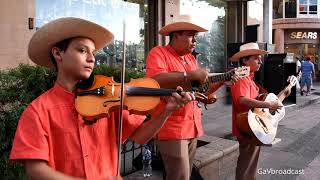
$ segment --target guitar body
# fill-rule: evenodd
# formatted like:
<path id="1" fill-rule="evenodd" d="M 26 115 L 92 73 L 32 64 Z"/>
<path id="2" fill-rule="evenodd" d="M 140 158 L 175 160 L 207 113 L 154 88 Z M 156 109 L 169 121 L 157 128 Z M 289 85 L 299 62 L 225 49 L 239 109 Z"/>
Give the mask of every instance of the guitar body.
<path id="1" fill-rule="evenodd" d="M 268 108 L 255 108 L 245 113 L 242 113 L 237 116 L 236 124 L 239 130 L 244 136 L 248 138 L 250 142 L 256 145 L 270 145 L 275 138 L 279 121 L 284 118 L 285 112 L 285 108 L 283 107 L 278 110 L 278 111 L 271 113 Z M 263 97 L 263 100 L 267 102 L 274 101 L 280 101 L 276 95 L 272 93 L 267 94 L 269 95 Z"/>

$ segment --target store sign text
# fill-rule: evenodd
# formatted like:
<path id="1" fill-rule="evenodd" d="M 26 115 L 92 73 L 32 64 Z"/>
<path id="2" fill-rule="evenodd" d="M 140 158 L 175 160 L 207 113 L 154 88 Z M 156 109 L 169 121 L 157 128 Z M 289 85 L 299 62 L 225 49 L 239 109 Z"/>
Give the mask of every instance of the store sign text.
<path id="1" fill-rule="evenodd" d="M 313 40 L 317 39 L 317 32 L 293 32 L 290 34 L 290 38 L 293 39 L 309 39 Z"/>

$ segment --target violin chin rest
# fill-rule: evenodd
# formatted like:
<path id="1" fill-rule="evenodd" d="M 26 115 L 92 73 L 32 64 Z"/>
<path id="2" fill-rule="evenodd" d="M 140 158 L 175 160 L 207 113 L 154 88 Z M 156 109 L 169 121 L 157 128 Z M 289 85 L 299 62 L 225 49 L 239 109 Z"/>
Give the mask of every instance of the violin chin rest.
<path id="1" fill-rule="evenodd" d="M 93 74 L 92 72 L 88 79 L 82 80 L 77 84 L 77 87 L 80 89 L 87 89 L 89 88 L 93 85 L 95 78 L 94 72 Z"/>

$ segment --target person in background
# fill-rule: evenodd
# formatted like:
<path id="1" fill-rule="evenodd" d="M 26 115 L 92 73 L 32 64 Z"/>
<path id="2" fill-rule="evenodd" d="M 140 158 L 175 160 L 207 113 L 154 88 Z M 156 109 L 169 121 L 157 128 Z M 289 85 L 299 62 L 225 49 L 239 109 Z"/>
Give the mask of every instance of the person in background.
<path id="1" fill-rule="evenodd" d="M 304 86 L 306 85 L 307 87 L 306 96 L 309 96 L 311 91 L 312 79 L 312 78 L 315 79 L 315 72 L 314 65 L 311 61 L 311 57 L 306 55 L 305 60 L 301 65 L 301 85 L 300 90 L 301 96 L 303 96 L 305 91 L 304 90 Z"/>
<path id="2" fill-rule="evenodd" d="M 297 55 L 296 60 L 296 73 L 297 79 L 300 83 L 301 77 L 301 64 L 300 59 Z M 298 82 L 296 85 L 296 89 L 297 91 L 296 92 L 300 91 L 300 85 Z"/>

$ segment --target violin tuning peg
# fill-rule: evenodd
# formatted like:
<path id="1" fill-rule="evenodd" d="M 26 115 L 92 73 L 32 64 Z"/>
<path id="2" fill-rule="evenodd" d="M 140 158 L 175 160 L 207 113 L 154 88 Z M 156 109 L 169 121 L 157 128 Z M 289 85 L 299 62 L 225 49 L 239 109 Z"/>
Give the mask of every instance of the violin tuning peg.
<path id="1" fill-rule="evenodd" d="M 206 103 L 204 104 L 205 110 L 209 110 L 207 108 L 207 104 Z"/>
<path id="2" fill-rule="evenodd" d="M 200 109 L 202 107 L 202 103 L 200 102 L 198 102 L 197 105 Z"/>

